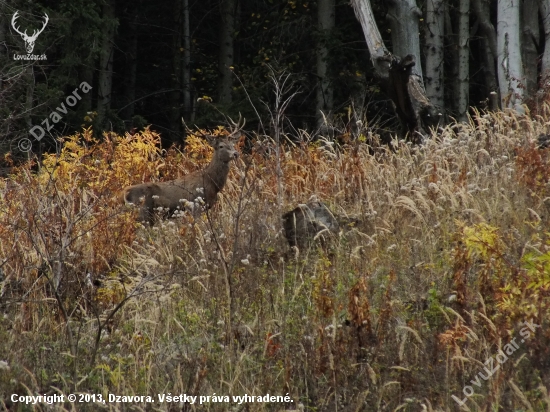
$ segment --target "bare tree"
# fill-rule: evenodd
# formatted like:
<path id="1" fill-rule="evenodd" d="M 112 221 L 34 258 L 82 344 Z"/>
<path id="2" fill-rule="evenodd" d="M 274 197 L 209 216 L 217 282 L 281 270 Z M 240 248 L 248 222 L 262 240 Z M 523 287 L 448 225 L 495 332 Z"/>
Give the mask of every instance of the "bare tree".
<path id="1" fill-rule="evenodd" d="M 426 62 L 426 72 L 424 78 L 426 89 L 426 94 L 433 104 L 444 111 L 444 13 L 445 4 L 443 0 L 428 0 L 426 4 L 426 19 L 425 34 L 426 44 L 425 48 Z"/>
<path id="2" fill-rule="evenodd" d="M 370 0 L 352 0 L 351 3 L 354 9 L 356 16 L 361 24 L 373 64 L 377 75 L 381 79 L 382 86 L 395 104 L 396 111 L 405 131 L 413 142 L 421 141 L 426 128 L 437 124 L 439 120 L 439 113 L 426 95 L 421 75 L 416 67 L 417 61 L 413 53 L 419 54 L 419 47 L 414 46 L 417 42 L 411 41 L 413 51 L 402 58 L 392 55 L 386 48 L 384 44 L 373 15 Z M 418 31 L 407 34 L 418 37 Z M 407 17 L 415 20 L 419 17 L 415 15 Z M 399 46 L 398 50 L 403 53 L 406 50 Z M 397 18 L 397 13 L 391 18 Z"/>

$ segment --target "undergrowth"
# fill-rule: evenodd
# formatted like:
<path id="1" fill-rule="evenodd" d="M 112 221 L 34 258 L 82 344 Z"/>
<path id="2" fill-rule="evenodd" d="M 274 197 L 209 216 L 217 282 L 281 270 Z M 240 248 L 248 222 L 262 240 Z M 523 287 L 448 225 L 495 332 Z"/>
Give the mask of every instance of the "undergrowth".
<path id="1" fill-rule="evenodd" d="M 197 135 L 189 135 L 185 151 L 160 149 L 159 136 L 149 130 L 129 136 L 106 135 L 97 142 L 89 130 L 65 138 L 61 153 L 46 155 L 38 173 L 32 172 L 32 163 L 19 168 L 0 184 L 0 406 L 21 411 L 10 395 L 66 394 L 150 395 L 155 403 L 56 404 L 57 410 L 272 410 L 351 411 L 550 410 L 550 376 L 550 317 L 549 150 L 536 147 L 535 140 L 546 130 L 548 119 L 521 117 L 508 113 L 477 114 L 466 124 L 450 125 L 420 148 L 401 143 L 393 149 L 368 147 L 363 136 L 340 146 L 323 140 L 287 145 L 263 138 L 235 164 L 217 206 L 196 220 L 186 215 L 145 228 L 135 221 L 136 211 L 121 205 L 118 193 L 124 186 L 138 182 L 173 179 L 205 166 L 211 150 Z M 289 250 L 281 228 L 281 214 L 314 195 L 326 203 L 335 213 L 355 217 L 360 222 L 354 228 L 308 250 Z M 196 405 L 159 402 L 158 394 L 201 396 L 289 395 L 293 402 L 243 404 L 212 402 Z M 40 403 L 32 410 L 52 410 Z"/>

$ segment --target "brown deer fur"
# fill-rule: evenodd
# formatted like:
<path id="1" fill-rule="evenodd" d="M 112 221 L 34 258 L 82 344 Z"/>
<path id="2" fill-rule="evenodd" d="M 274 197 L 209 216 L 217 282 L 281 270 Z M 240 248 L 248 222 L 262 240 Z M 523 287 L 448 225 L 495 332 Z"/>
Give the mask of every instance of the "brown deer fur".
<path id="1" fill-rule="evenodd" d="M 194 172 L 180 179 L 164 182 L 150 182 L 127 187 L 122 192 L 123 201 L 128 204 L 140 205 L 139 221 L 148 221 L 151 225 L 154 220 L 154 212 L 160 208 L 164 211 L 168 210 L 170 216 L 178 209 L 183 210 L 191 202 L 195 202 L 196 209 L 202 204 L 205 210 L 211 208 L 217 200 L 217 195 L 223 188 L 226 182 L 230 168 L 229 162 L 239 156 L 234 146 L 240 137 L 240 133 L 236 136 L 232 135 L 224 138 L 215 138 L 211 136 L 205 136 L 209 143 L 215 150 L 211 161 L 205 169 Z M 199 196 L 204 203 L 200 202 Z"/>

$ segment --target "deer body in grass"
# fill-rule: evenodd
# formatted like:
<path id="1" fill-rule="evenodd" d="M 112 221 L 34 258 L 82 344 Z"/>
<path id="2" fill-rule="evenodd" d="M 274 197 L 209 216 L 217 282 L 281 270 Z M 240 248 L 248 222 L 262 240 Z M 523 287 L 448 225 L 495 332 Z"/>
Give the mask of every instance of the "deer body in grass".
<path id="1" fill-rule="evenodd" d="M 230 162 L 239 156 L 234 144 L 240 139 L 240 132 L 236 131 L 229 136 L 221 138 L 216 138 L 209 135 L 205 137 L 214 150 L 212 159 L 208 166 L 202 170 L 191 173 L 180 179 L 163 182 L 150 182 L 127 187 L 123 190 L 122 196 L 125 203 L 140 206 L 139 220 L 153 224 L 156 211 L 168 211 L 170 217 L 178 210 L 190 209 L 194 212 L 211 208 L 217 201 L 218 194 L 225 186 L 230 168 Z"/>

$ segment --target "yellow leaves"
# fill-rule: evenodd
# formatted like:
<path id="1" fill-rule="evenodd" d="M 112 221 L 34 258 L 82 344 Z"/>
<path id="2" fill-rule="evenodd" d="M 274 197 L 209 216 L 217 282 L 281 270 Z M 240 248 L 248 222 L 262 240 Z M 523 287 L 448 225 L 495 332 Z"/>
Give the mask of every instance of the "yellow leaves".
<path id="1" fill-rule="evenodd" d="M 194 159 L 204 161 L 200 163 L 206 163 L 211 157 L 213 150 L 210 146 L 205 140 L 205 139 L 195 134 L 187 134 L 185 142 L 185 151 L 186 155 Z M 220 129 L 214 132 L 215 136 L 220 134 Z"/>
<path id="2" fill-rule="evenodd" d="M 485 223 L 482 223 L 471 226 L 465 226 L 462 228 L 463 240 L 468 249 L 469 253 L 479 254 L 481 257 L 486 258 L 491 253 L 499 253 L 502 249 L 502 240 L 501 240 L 498 232 L 498 228 L 489 225 Z"/>
<path id="3" fill-rule="evenodd" d="M 124 186 L 145 180 L 155 180 L 164 164 L 161 152 L 159 135 L 147 129 L 133 135 L 118 136 L 112 133 L 105 134 L 101 140 L 94 138 L 90 128 L 80 133 L 62 138 L 62 149 L 57 153 L 44 154 L 43 166 L 36 175 L 22 168 L 13 176 L 14 188 L 4 199 L 4 206 L 0 212 L 0 226 L 18 230 L 22 227 L 18 222 L 25 222 L 26 234 L 18 239 L 20 248 L 37 252 L 21 254 L 19 266 L 40 266 L 43 256 L 59 253 L 59 247 L 70 248 L 72 258 L 68 258 L 66 264 L 79 273 L 98 273 L 106 270 L 120 255 L 122 247 L 132 241 L 135 232 L 134 219 L 130 212 L 124 212 L 116 195 Z M 120 292 L 109 287 L 99 291 L 98 298 L 106 303 L 115 302 L 120 298 Z M 11 244 L 13 236 L 9 231 L 0 231 L 0 244 Z M 33 238 L 46 240 L 37 244 Z"/>
<path id="4" fill-rule="evenodd" d="M 493 301 L 500 312 L 495 316 L 514 322 L 515 320 L 535 317 L 541 319 L 550 315 L 550 302 L 547 298 L 550 288 L 550 252 L 541 253 L 537 251 L 525 253 L 518 264 L 514 262 L 508 256 L 505 240 L 496 227 L 483 223 L 467 226 L 458 221 L 460 239 L 465 246 L 466 255 L 461 256 L 463 260 L 470 261 L 471 269 L 480 283 L 485 301 Z"/>

